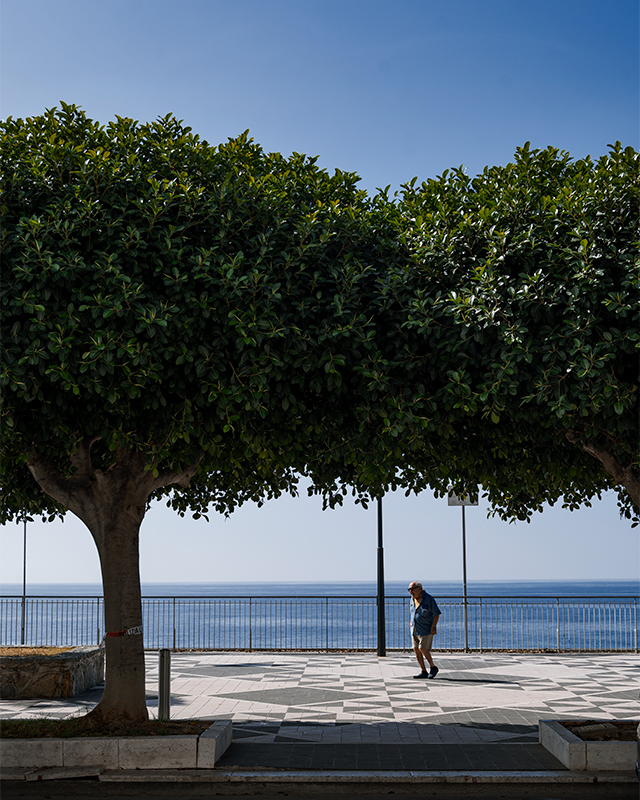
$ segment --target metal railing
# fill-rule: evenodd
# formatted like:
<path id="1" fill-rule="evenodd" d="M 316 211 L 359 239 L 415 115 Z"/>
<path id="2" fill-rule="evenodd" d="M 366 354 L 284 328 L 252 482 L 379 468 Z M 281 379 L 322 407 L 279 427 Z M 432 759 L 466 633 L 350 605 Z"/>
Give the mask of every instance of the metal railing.
<path id="1" fill-rule="evenodd" d="M 376 650 L 376 598 L 340 596 L 168 597 L 143 597 L 144 644 L 146 649 L 243 650 Z M 638 652 L 638 597 L 492 597 L 468 597 L 466 637 L 469 651 L 515 651 Z M 20 596 L 0 596 L 0 645 L 20 645 L 23 613 L 25 645 L 70 646 L 100 644 L 104 635 L 104 610 L 102 597 L 72 597 L 28 596 L 24 605 Z M 442 613 L 434 650 L 464 651 L 465 635 L 464 599 L 459 597 L 438 597 Z M 385 598 L 387 650 L 410 649 L 409 620 L 410 607 L 404 596 Z"/>

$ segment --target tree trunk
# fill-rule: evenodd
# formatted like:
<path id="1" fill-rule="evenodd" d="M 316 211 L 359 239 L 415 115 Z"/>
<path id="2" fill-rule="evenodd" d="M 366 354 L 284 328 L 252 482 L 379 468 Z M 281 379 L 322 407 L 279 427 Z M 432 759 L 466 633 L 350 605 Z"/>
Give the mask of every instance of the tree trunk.
<path id="1" fill-rule="evenodd" d="M 146 469 L 144 454 L 125 448 L 116 449 L 116 463 L 107 471 L 92 468 L 90 456 L 91 448 L 96 439 L 83 442 L 71 459 L 74 472 L 68 477 L 63 477 L 49 461 L 38 454 L 32 454 L 27 465 L 42 489 L 80 518 L 90 530 L 99 552 L 103 584 L 106 634 L 106 662 L 105 689 L 100 702 L 87 717 L 97 725 L 118 721 L 146 721 L 148 717 L 145 692 L 145 668 L 142 626 L 142 610 L 139 565 L 139 529 L 145 513 L 147 498 L 158 487 L 173 484 L 187 485 L 197 468 L 195 463 L 179 474 L 168 470 L 153 476 L 153 471 Z"/>
<path id="2" fill-rule="evenodd" d="M 116 720 L 144 721 L 148 719 L 145 690 L 145 667 L 142 625 L 142 610 L 139 565 L 139 522 L 117 508 L 105 508 L 105 525 L 98 535 L 91 530 L 99 552 L 103 586 L 106 636 L 105 641 L 106 672 L 104 693 L 100 703 L 88 716 L 99 724 Z"/>

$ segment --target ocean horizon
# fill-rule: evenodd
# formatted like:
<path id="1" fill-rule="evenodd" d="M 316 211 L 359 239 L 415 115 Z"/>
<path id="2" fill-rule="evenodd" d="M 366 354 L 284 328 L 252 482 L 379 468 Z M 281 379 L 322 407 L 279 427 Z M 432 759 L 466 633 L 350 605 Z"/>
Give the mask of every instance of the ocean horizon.
<path id="1" fill-rule="evenodd" d="M 145 648 L 202 649 L 371 649 L 376 647 L 376 582 L 243 582 L 143 583 L 142 612 Z M 443 615 L 438 638 L 438 649 L 461 649 L 467 632 L 471 649 L 636 650 L 638 641 L 637 610 L 640 597 L 640 581 L 540 581 L 469 581 L 467 606 L 463 601 L 462 582 L 432 581 L 424 586 L 436 599 Z M 99 644 L 105 634 L 104 607 L 101 586 L 95 583 L 27 584 L 26 604 L 22 604 L 22 586 L 0 583 L 0 640 L 4 645 L 17 644 L 26 633 L 25 643 L 59 645 Z M 410 647 L 408 621 L 410 602 L 406 581 L 386 581 L 386 642 L 389 649 Z"/>
<path id="2" fill-rule="evenodd" d="M 259 582 L 243 581 L 239 582 L 142 582 L 142 593 L 144 597 L 177 597 L 300 596 L 305 597 L 316 596 L 375 597 L 377 593 L 376 581 L 355 581 Z M 640 597 L 640 580 L 595 580 L 571 579 L 567 580 L 488 581 L 467 581 L 467 594 L 471 597 L 536 597 L 562 596 L 589 597 Z M 73 597 L 102 596 L 102 586 L 98 583 L 27 583 L 26 592 L 28 596 L 56 596 Z M 424 589 L 434 596 L 455 597 L 464 595 L 462 581 L 423 581 Z M 385 581 L 385 595 L 389 597 L 404 597 L 407 593 L 408 581 Z M 0 596 L 21 596 L 23 591 L 22 583 L 0 583 Z"/>

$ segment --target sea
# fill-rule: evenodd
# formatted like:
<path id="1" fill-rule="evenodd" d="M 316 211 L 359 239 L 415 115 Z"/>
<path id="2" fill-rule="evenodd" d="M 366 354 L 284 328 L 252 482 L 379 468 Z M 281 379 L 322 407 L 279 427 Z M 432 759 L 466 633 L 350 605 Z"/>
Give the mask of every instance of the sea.
<path id="1" fill-rule="evenodd" d="M 204 650 L 255 649 L 376 649 L 378 625 L 377 582 L 248 582 L 142 583 L 144 648 L 200 649 Z M 549 650 L 637 650 L 640 581 L 624 580 L 552 580 L 543 581 L 469 581 L 464 602 L 462 581 L 432 581 L 423 587 L 435 597 L 443 613 L 438 632 L 438 649 Z M 51 644 L 64 645 L 99 644 L 105 634 L 102 585 L 93 583 L 28 584 L 24 603 L 21 584 L 0 584 L 0 644 Z M 386 643 L 392 650 L 410 647 L 408 581 L 385 581 Z"/>
<path id="2" fill-rule="evenodd" d="M 244 581 L 236 582 L 142 583 L 142 597 L 272 597 L 276 596 L 297 597 L 374 597 L 378 594 L 376 581 L 322 582 L 258 582 Z M 637 580 L 539 580 L 517 581 L 467 581 L 467 597 L 640 597 L 640 578 Z M 89 597 L 98 597 L 102 595 L 102 585 L 97 583 L 27 583 L 26 592 L 28 596 Z M 435 597 L 463 597 L 463 586 L 461 581 L 432 581 L 424 584 L 424 589 Z M 407 588 L 409 581 L 385 581 L 385 596 L 404 597 L 408 595 Z M 23 584 L 1 583 L 0 596 L 22 596 Z"/>

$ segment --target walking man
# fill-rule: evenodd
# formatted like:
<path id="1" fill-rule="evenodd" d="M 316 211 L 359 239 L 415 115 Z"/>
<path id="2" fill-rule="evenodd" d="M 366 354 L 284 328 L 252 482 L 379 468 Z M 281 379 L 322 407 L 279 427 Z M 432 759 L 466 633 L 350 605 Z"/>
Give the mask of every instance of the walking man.
<path id="1" fill-rule="evenodd" d="M 412 599 L 410 626 L 415 654 L 421 669 L 421 673 L 413 676 L 417 679 L 435 678 L 439 670 L 434 663 L 431 653 L 433 638 L 437 632 L 437 623 L 441 613 L 439 608 L 434 598 L 424 591 L 420 582 L 412 581 L 408 588 Z M 426 671 L 425 658 L 430 667 L 430 671 Z"/>

